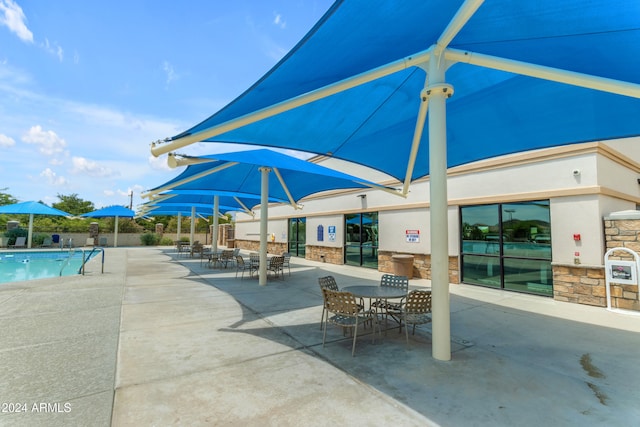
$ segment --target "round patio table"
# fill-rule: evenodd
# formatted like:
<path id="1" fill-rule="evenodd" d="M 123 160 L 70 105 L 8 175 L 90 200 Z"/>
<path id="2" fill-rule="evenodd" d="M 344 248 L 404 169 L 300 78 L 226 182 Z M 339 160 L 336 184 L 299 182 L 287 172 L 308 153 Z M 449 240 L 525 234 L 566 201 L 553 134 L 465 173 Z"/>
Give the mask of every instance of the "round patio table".
<path id="1" fill-rule="evenodd" d="M 371 308 L 372 299 L 378 300 L 382 300 L 398 298 L 402 298 L 407 296 L 407 291 L 397 287 L 373 285 L 364 285 L 360 286 L 354 285 L 356 286 L 348 286 L 341 289 L 341 291 L 351 292 L 356 297 L 369 299 L 369 307 Z M 399 323 L 401 322 L 391 313 L 392 318 Z M 377 307 L 375 312 L 378 313 Z"/>
<path id="2" fill-rule="evenodd" d="M 389 299 L 406 297 L 408 293 L 404 290 L 399 288 L 387 286 L 369 285 L 365 285 L 359 286 L 356 285 L 352 286 L 348 286 L 341 289 L 341 291 L 351 292 L 350 293 L 357 297 L 373 299 Z"/>

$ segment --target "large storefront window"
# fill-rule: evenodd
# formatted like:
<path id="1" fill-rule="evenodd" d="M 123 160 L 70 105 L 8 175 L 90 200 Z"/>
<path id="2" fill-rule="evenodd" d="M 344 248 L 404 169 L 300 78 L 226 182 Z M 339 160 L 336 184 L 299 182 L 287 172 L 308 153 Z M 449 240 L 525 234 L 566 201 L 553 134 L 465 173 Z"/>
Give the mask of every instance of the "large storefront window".
<path id="1" fill-rule="evenodd" d="M 462 282 L 548 296 L 553 296 L 551 264 L 551 229 L 549 209 L 549 200 L 540 201 L 461 207 L 462 263 Z"/>
<path id="2" fill-rule="evenodd" d="M 290 255 L 305 258 L 306 229 L 306 218 L 289 218 L 288 243 L 288 252 L 292 254 Z"/>
<path id="3" fill-rule="evenodd" d="M 345 230 L 346 234 L 345 239 L 345 264 L 374 268 L 378 268 L 378 212 L 371 212 L 370 213 L 354 214 L 349 214 L 345 215 Z"/>

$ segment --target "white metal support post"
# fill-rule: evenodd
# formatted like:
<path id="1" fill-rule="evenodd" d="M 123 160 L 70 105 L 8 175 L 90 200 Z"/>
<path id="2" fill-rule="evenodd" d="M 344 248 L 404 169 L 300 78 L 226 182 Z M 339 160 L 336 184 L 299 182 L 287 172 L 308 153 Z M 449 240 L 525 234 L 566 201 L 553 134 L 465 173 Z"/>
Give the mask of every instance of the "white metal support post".
<path id="1" fill-rule="evenodd" d="M 261 173 L 261 194 L 260 217 L 260 230 L 259 271 L 259 285 L 267 285 L 267 238 L 268 216 L 268 203 L 269 181 L 269 173 L 271 169 L 267 167 L 260 167 L 259 169 Z"/>
<path id="2" fill-rule="evenodd" d="M 428 70 L 429 85 L 426 91 L 429 101 L 428 121 L 429 125 L 430 187 L 430 231 L 432 286 L 432 332 L 433 336 L 432 355 L 435 359 L 446 361 L 451 360 L 450 327 L 450 314 L 448 258 L 448 208 L 447 185 L 447 166 L 446 109 L 446 99 L 451 96 L 452 87 L 444 83 L 446 66 L 444 56 L 441 54 L 431 58 Z"/>
<path id="3" fill-rule="evenodd" d="M 178 212 L 177 219 L 177 235 L 176 240 L 179 241 L 180 241 L 181 233 L 181 214 L 182 213 Z"/>
<path id="4" fill-rule="evenodd" d="M 196 207 L 192 206 L 191 210 L 191 214 L 190 235 L 190 245 L 194 245 L 195 233 L 195 225 Z"/>
<path id="5" fill-rule="evenodd" d="M 212 242 L 212 254 L 216 254 L 218 250 L 217 247 L 219 223 L 218 219 L 219 211 L 219 196 L 214 194 L 214 200 L 213 213 L 214 217 L 213 219 Z"/>
<path id="6" fill-rule="evenodd" d="M 32 212 L 29 216 L 28 232 L 27 243 L 27 248 L 30 249 L 32 248 L 33 228 L 34 215 Z"/>
<path id="7" fill-rule="evenodd" d="M 118 232 L 119 222 L 119 217 L 115 215 L 115 219 L 114 224 L 115 222 L 114 229 L 114 248 L 117 247 Z"/>

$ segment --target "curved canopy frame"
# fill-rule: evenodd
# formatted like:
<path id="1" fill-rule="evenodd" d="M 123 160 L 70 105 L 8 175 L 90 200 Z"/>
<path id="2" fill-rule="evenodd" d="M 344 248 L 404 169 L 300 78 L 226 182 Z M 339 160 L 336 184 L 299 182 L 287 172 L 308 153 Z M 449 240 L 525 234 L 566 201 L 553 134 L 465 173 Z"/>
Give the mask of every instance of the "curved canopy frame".
<path id="1" fill-rule="evenodd" d="M 288 55 L 246 92 L 211 117 L 179 135 L 152 144 L 152 153 L 156 156 L 199 141 L 257 144 L 324 154 L 378 169 L 402 181 L 405 195 L 412 180 L 429 174 L 430 183 L 433 311 L 433 357 L 442 360 L 451 359 L 449 319 L 446 168 L 505 154 L 575 143 L 640 135 L 640 9 L 640 2 L 633 0 L 486 0 L 410 0 L 351 0 L 337 1 L 309 33 Z"/>

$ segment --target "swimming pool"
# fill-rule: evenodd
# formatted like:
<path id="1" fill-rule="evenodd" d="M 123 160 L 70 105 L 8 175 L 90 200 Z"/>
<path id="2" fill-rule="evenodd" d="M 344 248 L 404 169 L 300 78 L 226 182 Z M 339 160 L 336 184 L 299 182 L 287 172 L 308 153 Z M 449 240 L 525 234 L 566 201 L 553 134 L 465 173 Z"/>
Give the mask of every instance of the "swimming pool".
<path id="1" fill-rule="evenodd" d="M 75 275 L 80 273 L 80 269 L 83 261 L 83 251 L 71 249 L 62 251 L 30 251 L 0 252 L 0 283 L 5 283 L 54 277 Z M 89 251 L 85 253 L 86 261 L 94 257 L 100 251 Z"/>

